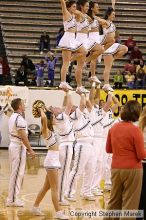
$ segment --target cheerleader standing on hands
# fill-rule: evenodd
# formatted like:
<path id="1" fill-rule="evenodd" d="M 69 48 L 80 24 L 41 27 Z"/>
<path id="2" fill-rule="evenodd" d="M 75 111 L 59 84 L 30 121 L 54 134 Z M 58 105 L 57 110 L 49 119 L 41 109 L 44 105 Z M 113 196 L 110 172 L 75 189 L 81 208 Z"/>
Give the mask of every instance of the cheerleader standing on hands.
<path id="1" fill-rule="evenodd" d="M 71 90 L 72 90 L 72 87 L 67 84 L 66 81 L 66 75 L 68 71 L 69 65 L 71 60 L 77 60 L 77 69 L 76 67 L 75 75 L 77 83 L 77 87 L 79 88 L 80 92 L 85 92 L 83 87 L 82 86 L 82 71 L 86 56 L 87 52 L 85 48 L 81 45 L 83 45 L 81 42 L 77 41 L 75 37 L 76 29 L 76 22 L 75 17 L 76 7 L 76 3 L 75 1 L 71 1 L 65 2 L 64 0 L 60 0 L 62 8 L 63 17 L 63 21 L 64 27 L 65 32 L 59 43 L 58 48 L 61 48 L 62 50 L 62 56 L 63 64 L 61 70 L 61 82 L 59 86 L 59 88 L 60 88 L 66 91 Z M 73 53 L 74 51 L 74 55 Z M 72 56 L 73 54 L 73 58 Z"/>
<path id="2" fill-rule="evenodd" d="M 62 219 L 69 219 L 68 216 L 64 215 L 64 214 L 59 205 L 58 196 L 58 171 L 61 167 L 60 161 L 59 160 L 59 156 L 58 145 L 55 133 L 53 128 L 54 124 L 54 120 L 53 115 L 51 112 L 46 110 L 45 107 L 40 108 L 36 107 L 38 102 L 43 102 L 38 100 L 33 104 L 33 111 L 35 118 L 36 116 L 36 111 L 39 117 L 40 115 L 41 117 L 42 131 L 42 135 L 46 143 L 46 147 L 48 148 L 48 152 L 46 157 L 44 161 L 44 166 L 47 172 L 44 184 L 35 201 L 32 211 L 35 215 L 43 215 L 39 207 L 39 205 L 49 189 L 51 189 L 52 201 L 53 202 L 56 213 L 55 217 L 53 218 Z"/>
<path id="3" fill-rule="evenodd" d="M 79 0 L 77 3 L 77 4 L 79 11 L 77 11 L 76 15 L 77 27 L 77 31 L 76 38 L 79 42 L 83 44 L 84 47 L 88 50 L 89 54 L 89 55 L 86 60 L 86 63 L 90 62 L 92 60 L 96 60 L 99 55 L 103 53 L 104 50 L 102 46 L 98 43 L 97 43 L 96 39 L 92 39 L 88 36 L 91 28 L 90 27 L 91 18 L 87 15 L 89 8 L 89 2 L 86 0 Z M 91 76 L 91 80 L 95 82 L 100 83 L 100 82 L 95 75 L 95 74 Z"/>
<path id="4" fill-rule="evenodd" d="M 109 84 L 109 79 L 110 73 L 113 63 L 114 60 L 124 57 L 122 56 L 127 53 L 128 49 L 125 45 L 122 45 L 118 43 L 114 43 L 112 46 L 107 49 L 104 53 L 104 63 L 105 67 L 103 75 L 104 80 L 104 84 L 103 89 L 106 90 L 113 91 L 113 90 Z M 104 31 L 105 36 L 110 36 L 111 39 L 112 37 L 114 41 L 116 28 L 114 24 L 113 25 L 113 21 L 115 18 L 115 12 L 113 8 L 109 7 L 106 12 L 104 17 L 107 21 L 108 22 L 108 26 Z"/>
<path id="5" fill-rule="evenodd" d="M 99 7 L 97 2 L 95 2 L 91 1 L 89 4 L 88 16 L 89 16 L 91 20 L 90 23 L 90 28 L 91 28 L 89 32 L 89 38 L 95 41 L 100 45 L 101 49 L 101 55 L 104 51 L 104 46 L 102 46 L 102 45 L 104 41 L 104 36 L 99 35 L 99 25 L 107 25 L 107 24 L 106 20 L 102 19 L 98 17 L 97 16 L 98 12 L 99 14 Z M 93 77 L 94 79 L 96 68 L 97 59 L 96 56 L 94 60 L 93 58 L 90 63 L 91 79 L 91 81 Z M 100 84 L 100 81 L 99 82 Z"/>

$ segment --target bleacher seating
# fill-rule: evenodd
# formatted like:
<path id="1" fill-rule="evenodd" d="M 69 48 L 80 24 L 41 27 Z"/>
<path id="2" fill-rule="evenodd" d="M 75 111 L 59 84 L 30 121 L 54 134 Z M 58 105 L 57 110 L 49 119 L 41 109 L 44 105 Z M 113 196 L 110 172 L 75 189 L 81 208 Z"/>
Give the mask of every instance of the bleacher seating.
<path id="1" fill-rule="evenodd" d="M 26 1 L 18 0 L 20 1 L 12 0 L 3 0 L 0 8 L 2 33 L 6 49 L 8 60 L 11 70 L 11 72 L 19 66 L 22 54 L 27 54 L 35 63 L 39 62 L 45 56 L 39 54 L 38 42 L 41 34 L 45 31 L 48 32 L 51 38 L 51 47 L 52 51 L 56 48 L 56 35 L 59 29 L 62 25 L 62 16 L 61 12 L 60 1 L 50 0 L 24 0 Z M 116 19 L 115 23 L 122 39 L 122 41 L 125 41 L 131 33 L 133 34 L 135 39 L 138 43 L 138 44 L 145 57 L 146 53 L 146 4 L 145 0 L 137 0 L 136 2 L 133 0 L 118 0 L 116 6 Z M 122 69 L 124 64 L 127 62 L 127 57 L 114 62 L 114 65 L 112 69 L 112 74 L 118 69 Z M 104 11 L 107 7 L 111 5 L 111 0 L 103 0 L 100 2 L 99 0 L 100 12 L 101 17 Z M 60 79 L 60 68 L 61 62 L 59 58 L 56 70 L 55 80 L 57 86 Z M 101 80 L 104 67 L 103 63 L 99 64 L 97 70 Z M 61 56 L 61 50 L 57 53 Z"/>

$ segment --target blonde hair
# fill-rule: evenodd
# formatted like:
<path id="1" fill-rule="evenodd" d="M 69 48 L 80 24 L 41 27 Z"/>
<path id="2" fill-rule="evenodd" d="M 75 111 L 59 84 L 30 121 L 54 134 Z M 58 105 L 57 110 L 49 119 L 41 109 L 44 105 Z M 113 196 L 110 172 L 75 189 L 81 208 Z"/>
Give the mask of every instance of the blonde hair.
<path id="1" fill-rule="evenodd" d="M 144 130 L 146 126 L 146 106 L 144 107 L 139 119 L 139 126 L 142 131 L 144 131 Z"/>

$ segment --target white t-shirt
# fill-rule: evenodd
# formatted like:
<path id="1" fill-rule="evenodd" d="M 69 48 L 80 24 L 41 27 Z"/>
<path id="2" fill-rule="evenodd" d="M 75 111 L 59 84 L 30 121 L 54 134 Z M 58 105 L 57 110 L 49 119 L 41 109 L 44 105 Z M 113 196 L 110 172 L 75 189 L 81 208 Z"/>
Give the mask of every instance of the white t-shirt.
<path id="1" fill-rule="evenodd" d="M 21 145 L 23 144 L 21 138 L 19 137 L 18 130 L 22 130 L 21 129 L 25 130 L 27 136 L 28 134 L 27 123 L 21 114 L 14 112 L 11 116 L 9 120 L 9 128 L 10 142 L 13 142 L 18 144 Z"/>
<path id="2" fill-rule="evenodd" d="M 109 109 L 109 110 L 106 114 L 103 120 L 103 130 L 104 128 L 103 133 L 103 137 L 106 138 L 108 134 L 109 129 L 110 129 L 115 121 L 115 119 L 113 117 L 113 113 L 111 109 Z"/>
<path id="3" fill-rule="evenodd" d="M 72 124 L 68 115 L 64 112 L 60 114 L 56 117 L 56 131 L 59 136 L 59 140 L 60 144 L 62 142 L 74 142 L 75 140 L 73 128 L 73 124 Z"/>
<path id="4" fill-rule="evenodd" d="M 76 139 L 81 139 L 86 138 L 93 140 L 94 132 L 94 130 L 89 119 L 89 112 L 87 115 L 85 112 L 81 112 L 79 108 L 77 108 L 70 116 L 71 119 L 73 123 L 73 127 L 75 132 L 75 135 Z"/>
<path id="5" fill-rule="evenodd" d="M 94 131 L 94 137 L 98 137 L 96 138 L 101 137 L 102 139 L 103 133 L 103 121 L 106 116 L 106 112 L 102 109 L 100 109 L 98 105 L 95 105 L 92 109 L 90 113 L 90 117 L 91 123 L 93 127 Z"/>

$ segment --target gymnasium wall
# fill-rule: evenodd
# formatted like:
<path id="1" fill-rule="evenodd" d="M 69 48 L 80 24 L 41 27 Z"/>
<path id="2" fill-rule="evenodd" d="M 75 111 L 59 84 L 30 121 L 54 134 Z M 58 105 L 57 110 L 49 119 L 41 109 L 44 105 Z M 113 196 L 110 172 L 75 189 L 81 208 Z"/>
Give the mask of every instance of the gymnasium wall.
<path id="1" fill-rule="evenodd" d="M 22 87 L 10 87 L 12 92 L 9 100 L 13 100 L 13 97 L 20 97 L 25 99 L 26 107 L 26 119 L 28 123 L 28 125 L 33 123 L 40 124 L 40 119 L 34 119 L 31 110 L 32 105 L 35 100 L 39 99 L 43 100 L 46 104 L 48 106 L 53 105 L 51 106 L 56 106 L 61 107 L 63 102 L 64 93 L 63 91 L 55 90 L 44 90 L 30 89 Z M 134 100 L 138 100 L 142 106 L 146 105 L 146 90 L 115 90 L 115 94 L 119 101 L 121 105 L 124 105 L 127 101 L 132 99 Z M 1 147 L 5 147 L 8 146 L 9 141 L 8 130 L 8 117 L 4 115 L 3 116 L 2 120 L 0 120 L 0 126 L 2 134 L 3 139 L 2 142 Z M 5 102 L 8 102 L 8 98 L 4 92 L 4 88 L 6 91 L 9 87 L 0 87 L 0 105 L 5 105 Z M 73 104 L 78 105 L 80 100 L 80 96 L 78 94 L 74 93 L 72 95 Z M 106 96 L 107 96 L 105 92 L 101 91 L 101 99 L 102 99 L 106 100 Z M 119 112 L 117 111 L 115 115 L 116 116 L 118 116 Z"/>

